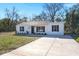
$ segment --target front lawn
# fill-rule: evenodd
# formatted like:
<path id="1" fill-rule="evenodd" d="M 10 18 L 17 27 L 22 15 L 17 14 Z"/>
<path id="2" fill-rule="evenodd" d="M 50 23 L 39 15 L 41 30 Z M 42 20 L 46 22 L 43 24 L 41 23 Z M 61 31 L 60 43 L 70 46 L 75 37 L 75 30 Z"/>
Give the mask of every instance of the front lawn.
<path id="1" fill-rule="evenodd" d="M 37 37 L 33 37 L 25 36 L 17 36 L 10 32 L 8 33 L 0 33 L 0 54 L 1 54 L 12 51 L 13 50 L 23 45 L 31 42 L 35 40 L 36 38 L 37 40 Z"/>

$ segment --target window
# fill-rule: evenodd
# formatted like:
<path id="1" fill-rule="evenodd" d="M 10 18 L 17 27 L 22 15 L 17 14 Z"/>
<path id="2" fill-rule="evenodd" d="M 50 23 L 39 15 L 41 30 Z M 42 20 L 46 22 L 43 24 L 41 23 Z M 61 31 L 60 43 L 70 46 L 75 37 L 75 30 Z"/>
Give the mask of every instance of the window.
<path id="1" fill-rule="evenodd" d="M 24 27 L 22 27 L 24 26 L 20 27 L 20 31 L 24 31 Z"/>
<path id="2" fill-rule="evenodd" d="M 36 31 L 39 32 L 45 32 L 45 27 L 43 26 L 41 27 L 36 27 Z"/>
<path id="3" fill-rule="evenodd" d="M 58 33 L 59 29 L 59 25 L 52 25 L 52 32 L 55 31 L 57 31 Z"/>

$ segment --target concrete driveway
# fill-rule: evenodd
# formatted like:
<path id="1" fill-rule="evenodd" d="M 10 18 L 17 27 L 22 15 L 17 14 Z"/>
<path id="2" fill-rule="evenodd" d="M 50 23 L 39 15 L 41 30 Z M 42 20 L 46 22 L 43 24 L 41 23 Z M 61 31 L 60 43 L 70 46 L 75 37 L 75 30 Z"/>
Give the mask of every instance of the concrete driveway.
<path id="1" fill-rule="evenodd" d="M 75 42 L 75 40 L 74 40 L 69 36 L 64 36 L 60 37 L 43 37 L 39 39 L 37 39 L 37 40 L 23 46 L 17 49 L 5 54 L 1 55 L 2 56 L 79 56 L 79 43 Z"/>

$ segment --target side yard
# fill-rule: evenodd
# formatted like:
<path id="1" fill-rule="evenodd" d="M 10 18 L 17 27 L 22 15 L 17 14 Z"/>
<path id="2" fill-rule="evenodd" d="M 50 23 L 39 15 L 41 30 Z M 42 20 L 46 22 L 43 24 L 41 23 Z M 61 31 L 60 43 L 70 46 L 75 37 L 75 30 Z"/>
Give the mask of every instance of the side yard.
<path id="1" fill-rule="evenodd" d="M 79 34 L 77 35 L 74 34 L 75 35 L 72 35 L 73 33 L 72 34 L 70 33 L 65 32 L 65 35 L 69 35 L 72 36 L 72 37 L 75 41 L 79 43 Z"/>
<path id="2" fill-rule="evenodd" d="M 75 36 L 74 35 L 74 39 L 78 42 L 79 42 L 79 35 Z"/>
<path id="3" fill-rule="evenodd" d="M 33 37 L 25 36 L 18 36 L 14 34 L 16 33 L 12 32 L 7 32 L 5 33 L 0 33 L 0 54 L 6 53 L 11 51 L 23 45 L 31 42 L 37 39 L 37 37 Z"/>

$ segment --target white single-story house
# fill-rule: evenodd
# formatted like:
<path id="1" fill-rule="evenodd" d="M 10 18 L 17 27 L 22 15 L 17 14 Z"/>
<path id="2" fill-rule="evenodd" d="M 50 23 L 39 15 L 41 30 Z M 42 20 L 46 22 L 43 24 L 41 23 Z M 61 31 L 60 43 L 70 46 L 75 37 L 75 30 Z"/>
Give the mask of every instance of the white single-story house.
<path id="1" fill-rule="evenodd" d="M 64 22 L 58 22 L 54 21 L 56 22 L 44 21 L 30 21 L 26 22 L 23 22 L 19 24 L 16 25 L 16 33 L 19 34 L 25 34 L 30 35 L 28 34 L 39 35 L 64 35 Z"/>

